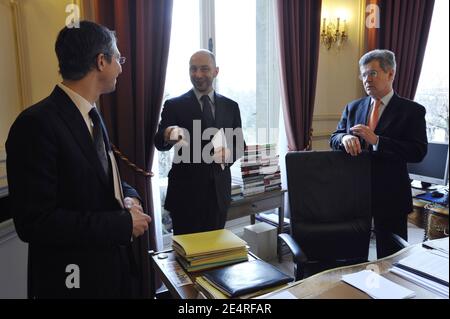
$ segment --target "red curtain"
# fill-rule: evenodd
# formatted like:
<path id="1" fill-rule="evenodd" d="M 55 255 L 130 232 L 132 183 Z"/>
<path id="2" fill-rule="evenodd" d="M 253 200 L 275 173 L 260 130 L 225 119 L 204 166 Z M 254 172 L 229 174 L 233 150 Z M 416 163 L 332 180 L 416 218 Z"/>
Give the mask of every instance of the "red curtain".
<path id="1" fill-rule="evenodd" d="M 311 148 L 311 135 L 318 67 L 320 36 L 321 0 L 277 0 L 278 31 L 279 37 L 279 47 L 282 77 L 283 110 L 289 151 L 295 151 Z"/>
<path id="2" fill-rule="evenodd" d="M 374 28 L 365 33 L 371 35 L 367 44 L 367 52 L 377 48 L 384 49 L 389 49 L 395 53 L 397 62 L 397 72 L 394 84 L 394 90 L 400 95 L 410 99 L 414 99 L 421 72 L 427 42 L 434 8 L 435 0 L 367 0 L 368 4 L 373 3 L 377 4 L 380 10 L 380 28 Z"/>
<path id="3" fill-rule="evenodd" d="M 173 0 L 95 0 L 94 6 L 96 21 L 115 31 L 118 39 L 118 47 L 121 55 L 127 58 L 127 62 L 123 66 L 123 71 L 118 79 L 116 91 L 101 98 L 101 107 L 111 140 L 129 160 L 145 171 L 151 171 L 154 149 L 153 138 L 157 129 L 163 96 L 170 41 Z M 154 223 L 151 223 L 146 238 L 145 234 L 133 243 L 141 274 L 140 283 L 142 297 L 149 297 L 154 289 L 150 285 L 151 280 L 148 249 L 157 249 L 157 240 Z M 121 176 L 140 193 L 143 203 L 144 209 L 154 220 L 153 211 L 151 177 L 147 177 L 126 165 L 124 161 L 119 161 Z"/>

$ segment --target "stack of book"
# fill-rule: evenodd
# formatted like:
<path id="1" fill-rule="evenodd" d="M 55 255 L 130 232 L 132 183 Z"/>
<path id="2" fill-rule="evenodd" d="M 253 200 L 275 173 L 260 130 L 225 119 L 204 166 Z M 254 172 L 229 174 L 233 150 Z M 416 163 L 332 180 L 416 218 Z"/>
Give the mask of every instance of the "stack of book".
<path id="1" fill-rule="evenodd" d="M 236 184 L 232 183 L 231 192 L 231 196 L 234 197 L 242 195 L 242 190 L 240 185 L 238 184 Z"/>
<path id="2" fill-rule="evenodd" d="M 196 278 L 196 283 L 198 287 L 206 297 L 214 299 L 241 298 L 249 298 L 265 294 L 281 287 L 294 280 L 293 278 L 283 273 L 273 266 L 262 260 L 254 260 L 246 262 L 207 271 L 200 276 Z"/>
<path id="3" fill-rule="evenodd" d="M 248 145 L 245 150 L 244 155 L 236 167 L 240 168 L 240 173 L 238 168 L 233 170 L 232 179 L 233 183 L 242 186 L 242 190 L 243 196 L 249 196 L 254 195 L 268 191 L 276 190 L 281 188 L 281 181 L 279 163 L 279 157 L 276 153 L 276 148 L 275 144 L 265 144 L 261 145 Z"/>
<path id="4" fill-rule="evenodd" d="M 240 262 L 248 260 L 248 252 L 247 243 L 229 230 L 222 229 L 213 231 L 173 236 L 173 247 L 176 253 L 176 257 L 181 264 L 188 272 L 192 272 Z"/>

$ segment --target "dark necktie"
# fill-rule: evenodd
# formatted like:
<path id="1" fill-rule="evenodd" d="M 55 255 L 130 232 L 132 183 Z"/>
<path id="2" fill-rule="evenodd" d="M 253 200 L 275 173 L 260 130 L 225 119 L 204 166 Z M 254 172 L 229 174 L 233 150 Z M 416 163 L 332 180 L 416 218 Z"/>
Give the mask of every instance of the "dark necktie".
<path id="1" fill-rule="evenodd" d="M 207 128 L 208 127 L 215 127 L 215 121 L 212 112 L 210 100 L 208 95 L 204 95 L 201 97 L 203 112 L 203 117 Z"/>
<path id="2" fill-rule="evenodd" d="M 94 106 L 89 113 L 93 123 L 93 143 L 105 174 L 109 177 L 110 176 L 109 163 L 107 156 L 106 150 L 107 146 L 106 146 L 104 134 L 101 121 L 100 116 L 98 112 Z"/>

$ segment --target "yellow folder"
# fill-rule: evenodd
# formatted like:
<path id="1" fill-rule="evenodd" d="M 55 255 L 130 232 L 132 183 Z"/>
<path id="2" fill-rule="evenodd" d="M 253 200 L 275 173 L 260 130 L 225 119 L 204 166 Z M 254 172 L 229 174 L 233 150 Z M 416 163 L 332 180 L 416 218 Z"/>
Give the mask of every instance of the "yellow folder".
<path id="1" fill-rule="evenodd" d="M 247 243 L 229 230 L 223 229 L 220 230 L 173 236 L 173 245 L 177 248 L 176 250 L 186 257 L 193 257 L 223 251 L 227 251 L 245 247 Z"/>

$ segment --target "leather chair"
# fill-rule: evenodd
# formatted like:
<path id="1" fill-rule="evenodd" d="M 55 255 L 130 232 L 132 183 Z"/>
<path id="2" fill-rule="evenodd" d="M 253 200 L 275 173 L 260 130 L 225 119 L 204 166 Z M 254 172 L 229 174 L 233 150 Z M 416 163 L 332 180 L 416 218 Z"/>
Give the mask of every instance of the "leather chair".
<path id="1" fill-rule="evenodd" d="M 291 225 L 291 234 L 282 234 L 278 237 L 286 243 L 293 254 L 296 280 L 302 279 L 324 270 L 359 263 L 366 262 L 368 258 L 371 229 L 371 166 L 369 154 L 365 152 L 357 157 L 353 157 L 343 152 L 337 151 L 313 151 L 311 152 L 296 152 L 288 153 L 286 157 L 286 163 Z"/>

